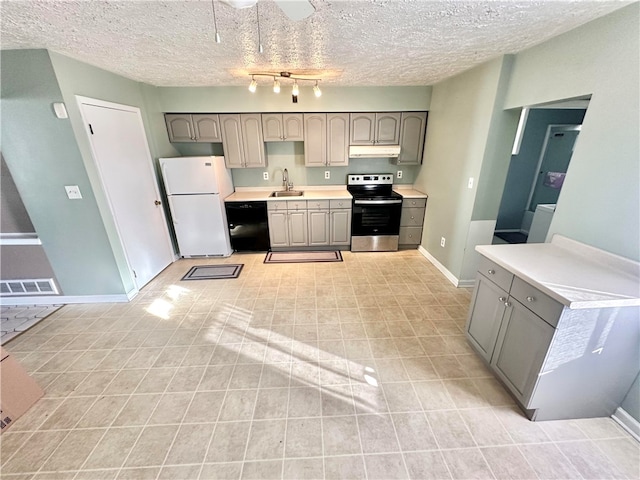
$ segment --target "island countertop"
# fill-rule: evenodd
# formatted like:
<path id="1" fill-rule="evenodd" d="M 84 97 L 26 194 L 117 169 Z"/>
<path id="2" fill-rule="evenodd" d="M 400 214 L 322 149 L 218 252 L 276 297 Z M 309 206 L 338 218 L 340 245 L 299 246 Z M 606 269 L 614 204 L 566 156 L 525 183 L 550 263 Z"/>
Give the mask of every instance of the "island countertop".
<path id="1" fill-rule="evenodd" d="M 550 243 L 499 245 L 480 245 L 475 247 L 476 251 L 571 309 L 640 306 L 640 263 L 613 254 L 556 234 Z"/>

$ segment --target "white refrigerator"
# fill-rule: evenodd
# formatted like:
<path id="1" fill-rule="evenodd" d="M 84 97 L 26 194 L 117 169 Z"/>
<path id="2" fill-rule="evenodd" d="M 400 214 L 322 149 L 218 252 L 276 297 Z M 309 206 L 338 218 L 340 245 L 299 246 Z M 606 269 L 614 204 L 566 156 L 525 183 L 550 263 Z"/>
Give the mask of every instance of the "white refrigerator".
<path id="1" fill-rule="evenodd" d="M 232 254 L 225 210 L 224 199 L 234 191 L 231 173 L 225 166 L 224 157 L 217 156 L 160 158 L 159 161 L 179 249 L 180 255 L 184 257 L 217 256 L 228 256 Z"/>

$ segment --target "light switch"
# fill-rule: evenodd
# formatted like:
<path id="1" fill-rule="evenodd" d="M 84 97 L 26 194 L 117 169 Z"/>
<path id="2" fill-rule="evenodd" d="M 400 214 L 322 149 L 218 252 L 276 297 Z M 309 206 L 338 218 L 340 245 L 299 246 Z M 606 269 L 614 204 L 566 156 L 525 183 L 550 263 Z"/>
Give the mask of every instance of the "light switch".
<path id="1" fill-rule="evenodd" d="M 76 185 L 74 186 L 65 186 L 65 188 L 67 195 L 69 199 L 82 199 L 82 196 L 78 186 Z"/>

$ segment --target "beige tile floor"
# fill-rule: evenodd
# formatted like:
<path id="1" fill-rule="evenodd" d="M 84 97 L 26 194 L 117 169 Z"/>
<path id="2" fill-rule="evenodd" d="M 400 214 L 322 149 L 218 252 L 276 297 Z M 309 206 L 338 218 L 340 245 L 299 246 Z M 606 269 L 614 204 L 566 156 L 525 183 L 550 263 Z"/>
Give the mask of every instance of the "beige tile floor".
<path id="1" fill-rule="evenodd" d="M 525 419 L 509 397 L 466 344 L 463 329 L 471 291 L 455 288 L 417 252 L 344 254 L 344 263 L 263 265 L 263 254 L 236 255 L 224 260 L 184 260 L 174 263 L 128 304 L 67 305 L 7 345 L 46 390 L 46 396 L 1 436 L 2 479 L 227 479 L 250 478 L 299 479 L 402 479 L 406 478 L 471 479 L 570 479 L 639 478 L 639 445 L 609 418 L 533 423 Z M 245 263 L 241 276 L 236 280 L 179 281 L 193 264 Z"/>

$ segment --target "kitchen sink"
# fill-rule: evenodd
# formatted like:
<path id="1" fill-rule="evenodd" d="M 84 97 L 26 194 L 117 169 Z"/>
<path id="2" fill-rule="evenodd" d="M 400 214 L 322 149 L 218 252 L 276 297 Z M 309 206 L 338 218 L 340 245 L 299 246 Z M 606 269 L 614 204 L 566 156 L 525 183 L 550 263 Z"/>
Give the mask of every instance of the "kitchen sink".
<path id="1" fill-rule="evenodd" d="M 294 197 L 301 196 L 303 195 L 303 191 L 299 191 L 291 190 L 289 191 L 275 191 L 270 194 L 270 197 Z"/>

